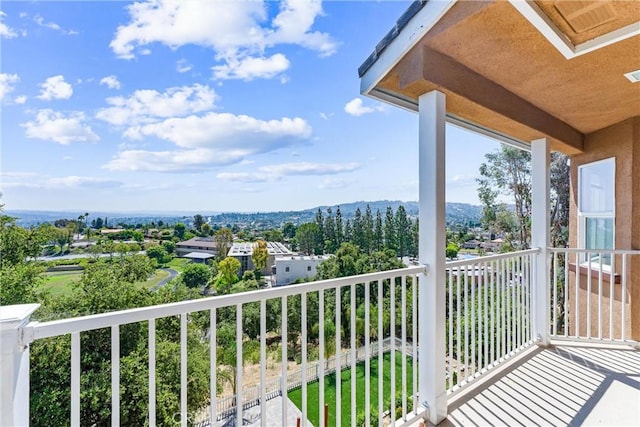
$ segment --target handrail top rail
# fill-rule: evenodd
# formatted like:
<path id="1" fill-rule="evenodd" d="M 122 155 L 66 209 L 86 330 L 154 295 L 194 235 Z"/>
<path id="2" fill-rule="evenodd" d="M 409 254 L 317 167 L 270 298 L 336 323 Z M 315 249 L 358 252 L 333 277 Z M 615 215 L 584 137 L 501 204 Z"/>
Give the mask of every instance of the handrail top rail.
<path id="1" fill-rule="evenodd" d="M 548 250 L 555 253 L 590 253 L 597 254 L 630 255 L 640 255 L 640 250 L 630 249 L 632 250 L 622 249 L 596 249 L 574 248 L 563 248 L 549 247 Z"/>
<path id="2" fill-rule="evenodd" d="M 476 264 L 510 258 L 524 255 L 540 253 L 540 248 L 533 248 L 531 249 L 511 252 L 473 258 L 446 262 L 445 264 L 447 268 L 452 267 L 456 267 Z"/>
<path id="3" fill-rule="evenodd" d="M 29 330 L 26 336 L 31 337 L 31 341 L 44 338 L 132 323 L 182 314 L 255 302 L 287 296 L 294 296 L 309 292 L 331 289 L 354 284 L 361 284 L 403 276 L 407 276 L 427 273 L 428 269 L 426 265 L 377 272 L 359 275 L 270 288 L 172 303 L 128 309 L 77 317 L 44 322 L 31 321 L 25 328 Z"/>

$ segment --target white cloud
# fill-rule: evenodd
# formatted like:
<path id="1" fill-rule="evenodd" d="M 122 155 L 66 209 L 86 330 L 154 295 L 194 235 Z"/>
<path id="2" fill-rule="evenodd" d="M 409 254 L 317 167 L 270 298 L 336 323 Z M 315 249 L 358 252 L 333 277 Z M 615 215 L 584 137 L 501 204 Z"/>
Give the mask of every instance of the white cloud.
<path id="1" fill-rule="evenodd" d="M 476 175 L 464 174 L 457 174 L 447 179 L 447 186 L 454 187 L 467 187 L 471 186 L 475 188 L 477 185 L 476 179 L 477 177 Z"/>
<path id="2" fill-rule="evenodd" d="M 323 190 L 332 189 L 337 189 L 344 188 L 353 182 L 352 181 L 339 178 L 325 178 L 318 186 L 318 188 Z"/>
<path id="3" fill-rule="evenodd" d="M 3 182 L 3 186 L 7 188 L 22 188 L 45 189 L 98 189 L 117 188 L 125 186 L 122 182 L 108 178 L 80 176 L 70 176 L 54 177 L 32 172 L 8 172 L 2 174 Z"/>
<path id="4" fill-rule="evenodd" d="M 18 74 L 12 74 L 0 73 L 0 100 L 4 100 L 5 96 L 14 90 L 14 84 L 20 80 Z"/>
<path id="5" fill-rule="evenodd" d="M 72 96 L 73 92 L 72 85 L 64 81 L 63 75 L 56 75 L 58 76 L 53 76 L 46 79 L 45 82 L 40 85 L 42 89 L 40 94 L 37 98 L 45 100 L 58 99 L 68 99 Z"/>
<path id="6" fill-rule="evenodd" d="M 62 28 L 61 26 L 54 22 L 45 22 L 43 17 L 40 15 L 35 15 L 33 21 L 39 26 L 57 31 L 67 35 L 76 35 L 79 33 L 74 30 L 67 30 Z"/>
<path id="7" fill-rule="evenodd" d="M 180 73 L 184 73 L 189 71 L 192 69 L 192 65 L 185 59 L 181 59 L 176 62 L 176 71 Z"/>
<path id="8" fill-rule="evenodd" d="M 238 60 L 231 57 L 225 64 L 212 67 L 215 79 L 240 79 L 245 81 L 249 81 L 258 78 L 271 78 L 285 71 L 290 67 L 290 63 L 285 55 L 279 53 L 269 57 L 248 57 Z M 286 84 L 286 79 L 281 82 Z"/>
<path id="9" fill-rule="evenodd" d="M 352 172 L 361 166 L 357 163 L 321 163 L 299 162 L 297 163 L 289 163 L 264 166 L 258 168 L 258 172 L 251 173 L 245 172 L 225 172 L 215 175 L 219 179 L 232 182 L 250 183 L 265 182 L 278 180 L 285 176 L 312 175 L 310 176 L 325 175 L 329 175 Z"/>
<path id="10" fill-rule="evenodd" d="M 0 11 L 0 38 L 4 37 L 5 38 L 12 38 L 17 37 L 17 33 L 11 28 L 9 27 L 1 21 L 3 18 L 7 16 L 4 12 Z"/>
<path id="11" fill-rule="evenodd" d="M 107 103 L 111 106 L 98 111 L 96 117 L 115 125 L 135 124 L 142 122 L 148 122 L 155 118 L 165 118 L 185 115 L 209 110 L 213 108 L 218 97 L 212 88 L 198 84 L 192 86 L 174 87 L 166 89 L 163 93 L 153 90 L 137 90 L 127 98 L 120 96 L 107 98 Z"/>
<path id="12" fill-rule="evenodd" d="M 67 115 L 48 109 L 38 110 L 35 121 L 29 121 L 20 125 L 26 129 L 26 137 L 54 141 L 64 145 L 76 142 L 97 142 L 100 138 L 93 131 L 89 125 L 85 124 L 85 115 L 81 112 L 72 112 Z"/>
<path id="13" fill-rule="evenodd" d="M 214 50 L 216 60 L 223 62 L 214 68 L 215 78 L 270 78 L 289 67 L 288 60 L 280 53 L 265 57 L 265 50 L 281 44 L 295 44 L 318 52 L 322 56 L 329 56 L 337 50 L 337 44 L 328 33 L 312 31 L 315 18 L 322 14 L 321 0 L 305 1 L 281 0 L 279 14 L 269 23 L 266 1 L 250 1 L 224 2 L 197 0 L 156 0 L 135 3 L 127 7 L 130 17 L 130 23 L 118 27 L 110 46 L 116 55 L 121 58 L 130 59 L 141 53 L 140 48 L 153 43 L 161 43 L 173 49 L 189 44 L 204 46 Z M 259 71 L 252 77 L 247 77 L 256 66 Z"/>
<path id="14" fill-rule="evenodd" d="M 114 75 L 110 75 L 101 79 L 99 83 L 101 85 L 105 85 L 110 89 L 120 89 L 121 85 L 116 76 Z"/>
<path id="15" fill-rule="evenodd" d="M 280 148 L 303 142 L 311 135 L 311 127 L 301 118 L 287 118 L 266 121 L 243 115 L 238 116 L 227 113 L 208 113 L 203 116 L 190 116 L 183 118 L 171 118 L 162 122 L 129 128 L 124 135 L 133 138 L 141 138 L 151 136 L 166 140 L 174 144 L 179 149 L 156 152 L 144 150 L 124 150 L 104 166 L 109 170 L 143 170 L 172 172 L 194 170 L 202 170 L 208 167 L 226 165 L 240 162 L 251 155 L 274 151 Z"/>
<path id="16" fill-rule="evenodd" d="M 14 100 L 15 103 L 18 104 L 25 104 L 27 100 L 27 96 L 23 95 L 19 96 L 17 96 Z"/>
<path id="17" fill-rule="evenodd" d="M 345 112 L 353 116 L 361 116 L 365 114 L 376 112 L 384 111 L 385 107 L 381 104 L 371 107 L 364 106 L 361 98 L 356 97 L 347 103 L 344 108 Z"/>

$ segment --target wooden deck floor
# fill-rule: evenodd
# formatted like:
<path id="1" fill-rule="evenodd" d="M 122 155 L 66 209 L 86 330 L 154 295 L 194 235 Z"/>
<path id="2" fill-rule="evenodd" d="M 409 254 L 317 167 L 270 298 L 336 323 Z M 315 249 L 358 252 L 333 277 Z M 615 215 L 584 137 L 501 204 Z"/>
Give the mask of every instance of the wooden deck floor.
<path id="1" fill-rule="evenodd" d="M 616 426 L 640 426 L 640 351 L 624 348 L 591 347 L 572 345 L 559 345 L 543 349 L 534 349 L 527 358 L 522 358 L 491 379 L 452 399 L 449 404 L 449 416 L 440 426 L 570 426 L 587 425 Z"/>

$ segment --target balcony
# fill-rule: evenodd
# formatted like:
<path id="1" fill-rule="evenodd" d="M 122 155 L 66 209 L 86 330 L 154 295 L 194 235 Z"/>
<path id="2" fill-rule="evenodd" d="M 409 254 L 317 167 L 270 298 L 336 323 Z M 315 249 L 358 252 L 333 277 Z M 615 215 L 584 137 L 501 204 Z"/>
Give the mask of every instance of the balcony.
<path id="1" fill-rule="evenodd" d="M 446 424 L 542 424 L 561 425 L 591 423 L 615 424 L 640 421 L 637 403 L 640 398 L 640 355 L 638 343 L 630 338 L 630 267 L 640 261 L 640 251 L 600 251 L 596 253 L 572 249 L 530 250 L 447 263 L 444 272 L 422 266 L 229 295 L 46 322 L 28 321 L 37 304 L 1 308 L 2 379 L 0 425 L 28 425 L 35 415 L 29 412 L 29 345 L 70 335 L 69 379 L 69 401 L 59 405 L 67 409 L 70 426 L 86 423 L 83 397 L 83 346 L 90 331 L 109 331 L 111 355 L 104 355 L 110 370 L 111 390 L 103 399 L 109 404 L 111 425 L 130 425 L 121 406 L 128 387 L 121 374 L 121 341 L 130 325 L 140 325 L 148 338 L 148 361 L 138 372 L 149 385 L 143 405 L 148 426 L 161 425 L 157 403 L 162 372 L 157 356 L 156 337 L 167 318 L 175 324 L 179 341 L 178 392 L 173 398 L 179 408 L 173 418 L 179 425 L 237 425 L 240 419 L 244 425 L 348 425 L 413 425 L 430 413 L 423 397 L 440 388 L 447 412 Z M 429 275 L 437 275 L 445 285 L 444 321 L 429 324 L 425 306 Z M 205 404 L 194 407 L 187 394 L 194 375 L 189 362 L 206 356 L 209 387 Z M 221 361 L 219 320 L 222 316 L 235 318 L 235 350 L 234 364 Z M 258 311 L 257 340 L 247 337 L 248 312 Z M 194 338 L 207 345 L 208 355 L 190 352 L 190 343 Z M 242 348 L 259 347 L 259 362 L 249 362 Z M 220 385 L 222 367 L 234 375 L 233 387 Z M 548 265 L 549 283 L 537 279 Z M 267 312 L 274 302 L 280 310 Z M 434 359 L 429 351 L 443 357 Z"/>

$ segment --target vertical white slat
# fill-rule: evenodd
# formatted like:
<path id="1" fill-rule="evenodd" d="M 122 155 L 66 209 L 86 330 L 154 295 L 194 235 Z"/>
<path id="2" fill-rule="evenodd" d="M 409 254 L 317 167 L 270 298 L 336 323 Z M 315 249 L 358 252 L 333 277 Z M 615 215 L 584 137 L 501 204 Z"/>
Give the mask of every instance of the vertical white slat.
<path id="1" fill-rule="evenodd" d="M 325 339 L 324 322 L 325 318 L 324 311 L 325 311 L 324 290 L 318 291 L 319 295 L 319 365 L 318 363 L 319 369 L 319 415 L 320 427 L 325 425 L 324 413 L 325 399 L 324 375 L 325 357 Z M 335 375 L 340 375 L 337 371 Z"/>
<path id="2" fill-rule="evenodd" d="M 260 366 L 260 406 L 261 426 L 266 427 L 267 423 L 267 415 L 266 408 L 267 404 L 266 395 L 266 366 L 267 362 L 266 347 L 266 300 L 262 299 L 260 302 L 260 358 L 261 361 Z"/>
<path id="3" fill-rule="evenodd" d="M 71 335 L 71 426 L 73 427 L 80 426 L 80 369 L 81 349 L 80 332 L 73 332 Z"/>
<path id="4" fill-rule="evenodd" d="M 609 285 L 609 339 L 614 341 L 614 330 L 613 326 L 614 320 L 614 306 L 613 302 L 615 297 L 614 292 L 615 275 L 616 271 L 615 269 L 616 261 L 616 254 L 612 253 L 611 256 L 611 267 Z"/>
<path id="5" fill-rule="evenodd" d="M 552 331 L 551 335 L 556 337 L 557 333 L 557 308 L 558 304 L 557 297 L 557 292 L 558 270 L 558 254 L 554 250 L 553 255 L 552 265 L 553 273 L 553 281 L 551 285 L 552 287 L 552 307 L 551 305 L 552 313 Z"/>
<path id="6" fill-rule="evenodd" d="M 302 338 L 301 345 L 302 343 L 301 378 L 302 384 L 301 388 L 302 402 L 302 425 L 305 427 L 308 413 L 307 390 L 307 348 L 308 344 L 307 329 L 307 293 L 303 292 L 301 295 L 301 323 Z"/>
<path id="7" fill-rule="evenodd" d="M 598 283 L 598 339 L 602 339 L 602 327 L 603 319 L 602 310 L 603 288 L 603 267 L 602 258 L 603 254 L 599 253 L 599 260 Z"/>
<path id="8" fill-rule="evenodd" d="M 470 306 L 471 310 L 470 314 L 471 318 L 471 361 L 470 374 L 473 378 L 477 372 L 476 357 L 476 335 L 475 331 L 476 325 L 476 309 L 475 286 L 476 288 L 475 279 L 475 264 L 471 263 L 471 275 L 469 278 L 471 289 L 471 295 Z"/>
<path id="9" fill-rule="evenodd" d="M 210 362 L 210 411 L 209 410 L 210 425 L 215 425 L 217 420 L 217 344 L 217 310 L 214 308 L 210 310 L 210 325 L 209 342 L 210 350 L 209 354 Z"/>
<path id="10" fill-rule="evenodd" d="M 383 289 L 384 281 L 377 280 L 377 285 L 378 295 L 377 300 L 378 328 L 378 336 L 377 340 L 378 344 L 378 373 L 377 371 L 378 379 L 378 423 L 380 427 L 382 427 L 383 417 L 383 399 L 384 391 L 383 380 L 384 372 L 383 368 L 384 364 L 383 357 L 383 343 L 384 339 L 383 316 L 382 314 L 384 306 L 383 295 Z"/>
<path id="11" fill-rule="evenodd" d="M 402 353 L 402 419 L 406 422 L 407 410 L 407 361 L 406 357 L 407 353 L 407 327 L 406 298 L 406 276 L 402 276 L 401 283 L 401 321 Z"/>
<path id="12" fill-rule="evenodd" d="M 518 284 L 516 290 L 516 298 L 518 314 L 516 318 L 517 318 L 516 329 L 517 327 L 517 339 L 516 344 L 519 349 L 523 344 L 523 333 L 522 335 L 524 320 L 524 313 L 522 301 L 524 281 L 524 276 L 522 268 L 523 266 L 523 256 L 518 256 L 516 260 L 516 269 L 518 276 Z"/>
<path id="13" fill-rule="evenodd" d="M 357 355 L 356 353 L 357 349 L 356 344 L 356 309 L 357 305 L 356 298 L 356 285 L 352 283 L 350 291 L 350 335 L 351 357 L 351 393 L 350 397 L 351 403 L 351 427 L 356 425 L 356 360 Z"/>
<path id="14" fill-rule="evenodd" d="M 281 382 L 282 412 L 281 425 L 288 425 L 288 398 L 287 365 L 288 357 L 287 352 L 288 348 L 287 327 L 288 316 L 287 297 L 286 295 L 281 298 Z"/>
<path id="15" fill-rule="evenodd" d="M 496 270 L 496 265 L 495 261 L 491 261 L 490 289 L 491 316 L 490 323 L 490 364 L 494 364 L 496 359 L 495 356 L 496 338 L 496 303 L 495 292 Z"/>
<path id="16" fill-rule="evenodd" d="M 187 376 L 187 313 L 181 313 L 180 318 L 180 367 L 181 389 L 180 393 L 181 407 L 181 426 L 186 427 L 188 422 L 187 392 L 188 377 Z"/>
<path id="17" fill-rule="evenodd" d="M 243 394 L 243 316 L 242 303 L 236 304 L 236 392 L 236 422 L 241 425 L 243 418 L 243 401 L 244 403 Z"/>
<path id="18" fill-rule="evenodd" d="M 588 268 L 587 266 L 588 271 L 587 284 L 587 337 L 591 339 L 591 323 L 592 325 L 591 313 L 592 279 L 591 258 L 589 254 L 587 255 L 588 263 Z"/>
<path id="19" fill-rule="evenodd" d="M 488 271 L 487 273 L 488 266 L 487 262 L 483 262 L 483 288 L 484 304 L 483 308 L 484 326 L 484 361 L 483 367 L 488 367 L 490 363 L 489 356 L 489 350 L 491 335 L 490 335 L 488 323 L 489 317 L 488 292 L 489 294 L 488 281 Z"/>
<path id="20" fill-rule="evenodd" d="M 483 290 L 482 275 L 482 263 L 474 264 L 474 282 L 476 290 L 476 294 L 477 302 L 473 302 L 477 309 L 476 317 L 477 325 L 477 344 L 476 367 L 475 372 L 479 374 L 483 368 L 482 361 L 484 340 L 483 339 L 483 318 L 484 310 L 482 304 L 483 299 L 482 294 Z"/>
<path id="21" fill-rule="evenodd" d="M 469 379 L 470 364 L 469 361 L 469 320 L 470 322 L 469 312 L 468 277 L 468 268 L 466 264 L 463 271 L 464 301 L 464 339 L 463 343 L 464 347 L 464 380 L 466 383 Z"/>
<path id="22" fill-rule="evenodd" d="M 507 267 L 506 262 L 504 259 L 500 260 L 501 264 L 500 270 L 501 272 L 501 330 L 499 336 L 501 340 L 500 359 L 503 359 L 506 354 L 507 345 L 506 340 L 506 330 L 507 326 L 506 321 L 507 310 L 506 293 Z"/>
<path id="23" fill-rule="evenodd" d="M 155 340 L 156 332 L 156 328 L 155 319 L 149 319 L 148 328 L 148 338 L 149 356 L 148 367 L 149 382 L 148 411 L 149 427 L 155 427 L 156 423 L 156 338 Z"/>
<path id="24" fill-rule="evenodd" d="M 623 252 L 622 257 L 622 277 L 621 300 L 621 340 L 626 341 L 626 304 L 627 282 L 627 254 Z M 640 258 L 640 254 L 638 257 Z"/>
<path id="25" fill-rule="evenodd" d="M 451 266 L 448 270 L 448 310 L 447 314 L 448 324 L 449 350 L 448 348 L 448 365 L 447 369 L 448 373 L 448 389 L 452 390 L 454 386 L 453 377 L 453 327 L 455 320 L 453 306 L 453 285 L 454 287 L 453 278 L 453 269 Z"/>
<path id="26" fill-rule="evenodd" d="M 563 287 L 564 301 L 563 311 L 564 315 L 564 336 L 567 337 L 569 336 L 569 282 L 569 253 L 564 251 L 564 266 L 565 270 Z"/>
<path id="27" fill-rule="evenodd" d="M 111 419 L 111 426 L 120 426 L 120 346 L 119 325 L 113 325 L 111 328 L 111 391 L 112 398 Z"/>
<path id="28" fill-rule="evenodd" d="M 580 297 L 579 299 L 580 291 L 580 283 L 581 279 L 580 268 L 580 262 L 579 258 L 580 254 L 576 253 L 575 256 L 576 271 L 575 296 L 575 336 L 576 338 L 580 337 Z"/>
<path id="29" fill-rule="evenodd" d="M 341 349 L 342 345 L 341 340 L 341 289 L 339 286 L 336 290 L 335 320 L 336 324 L 335 349 L 336 347 L 335 355 L 336 389 L 335 414 L 336 426 L 341 426 L 341 404 L 342 400 L 341 391 L 341 382 L 342 368 L 341 357 L 342 353 Z"/>
<path id="30" fill-rule="evenodd" d="M 413 413 L 417 414 L 419 403 L 417 395 L 418 393 L 418 369 L 417 365 L 418 357 L 418 349 L 419 345 L 417 328 L 418 318 L 417 314 L 418 298 L 418 277 L 413 275 L 412 294 L 412 336 L 413 340 L 412 344 L 413 386 Z"/>
<path id="31" fill-rule="evenodd" d="M 507 283 L 508 287 L 507 292 L 507 349 L 507 354 L 510 354 L 514 349 L 513 343 L 514 339 L 513 337 L 514 311 L 514 285 L 515 277 L 513 258 L 510 258 L 505 261 L 508 263 L 508 268 L 510 271 L 510 275 L 508 272 L 508 279 Z"/>
<path id="32" fill-rule="evenodd" d="M 371 356 L 370 351 L 370 308 L 371 310 L 370 301 L 370 281 L 365 284 L 365 299 L 364 303 L 365 309 L 365 324 L 364 328 L 365 346 L 365 396 L 364 401 L 365 425 L 370 426 L 370 393 L 371 381 L 370 360 Z"/>
<path id="33" fill-rule="evenodd" d="M 461 384 L 461 365 L 463 360 L 461 353 L 462 349 L 461 337 L 462 326 L 461 328 L 462 320 L 462 310 L 461 289 L 461 276 L 462 272 L 460 267 L 455 267 L 456 275 L 456 311 L 455 315 L 456 325 L 456 333 L 457 337 L 456 348 L 456 385 Z"/>
<path id="34" fill-rule="evenodd" d="M 390 280 L 390 288 L 389 292 L 390 298 L 390 329 L 391 351 L 391 370 L 390 375 L 391 383 L 390 387 L 391 395 L 390 405 L 391 403 L 391 420 L 395 425 L 396 417 L 396 333 L 395 329 L 396 325 L 396 298 L 395 291 L 397 278 Z M 341 425 L 336 422 L 336 426 Z"/>

